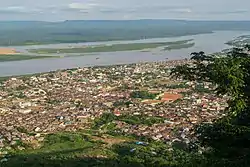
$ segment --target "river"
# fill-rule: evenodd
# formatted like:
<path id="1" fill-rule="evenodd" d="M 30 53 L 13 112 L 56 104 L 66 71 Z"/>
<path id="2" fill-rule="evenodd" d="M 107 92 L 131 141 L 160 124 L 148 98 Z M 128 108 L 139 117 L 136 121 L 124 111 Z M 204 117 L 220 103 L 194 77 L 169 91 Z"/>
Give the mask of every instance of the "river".
<path id="1" fill-rule="evenodd" d="M 186 36 L 170 38 L 158 38 L 142 40 L 130 41 L 120 41 L 98 42 L 85 43 L 71 44 L 53 44 L 49 45 L 27 46 L 21 46 L 11 47 L 25 53 L 27 49 L 50 48 L 65 48 L 73 46 L 92 45 L 107 44 L 130 43 L 139 43 L 143 42 L 147 43 L 158 42 L 166 42 L 184 40 L 193 39 L 196 45 L 191 48 L 188 48 L 176 50 L 168 51 L 160 51 L 156 49 L 149 52 L 135 51 L 114 52 L 110 52 L 90 54 L 82 56 L 75 56 L 59 58 L 40 59 L 26 60 L 22 61 L 2 62 L 0 64 L 0 77 L 6 76 L 17 75 L 22 75 L 35 73 L 46 72 L 62 69 L 66 69 L 80 67 L 86 67 L 100 65 L 104 65 L 125 64 L 132 63 L 145 62 L 162 61 L 167 59 L 170 60 L 188 58 L 190 57 L 190 53 L 197 51 L 203 51 L 206 53 L 211 53 L 218 52 L 224 49 L 229 48 L 225 43 L 239 36 L 244 35 L 249 35 L 250 31 L 248 32 L 236 31 L 217 31 L 210 34 L 205 34 Z"/>

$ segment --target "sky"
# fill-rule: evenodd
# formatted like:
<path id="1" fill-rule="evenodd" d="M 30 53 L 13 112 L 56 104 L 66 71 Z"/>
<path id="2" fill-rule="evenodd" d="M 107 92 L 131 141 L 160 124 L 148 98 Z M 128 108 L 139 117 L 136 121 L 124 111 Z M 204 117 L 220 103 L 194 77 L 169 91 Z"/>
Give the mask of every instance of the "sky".
<path id="1" fill-rule="evenodd" d="M 31 20 L 52 21 L 75 20 L 121 20 L 144 19 L 176 19 L 199 20 L 250 20 L 250 0 L 38 0 L 40 1 L 32 0 L 5 0 L 1 2 L 0 11 L 0 20 Z"/>

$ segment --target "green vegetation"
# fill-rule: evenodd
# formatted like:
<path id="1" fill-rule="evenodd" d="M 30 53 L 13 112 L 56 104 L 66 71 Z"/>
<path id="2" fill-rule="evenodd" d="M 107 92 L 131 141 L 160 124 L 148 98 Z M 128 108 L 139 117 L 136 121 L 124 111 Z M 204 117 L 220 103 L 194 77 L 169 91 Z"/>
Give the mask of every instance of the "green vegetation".
<path id="1" fill-rule="evenodd" d="M 169 146 L 161 142 L 154 142 L 152 141 L 148 142 L 146 146 L 135 144 L 136 139 L 132 137 L 128 138 L 120 136 L 113 136 L 107 135 L 98 137 L 94 136 L 95 132 L 85 133 L 87 132 L 76 132 L 74 133 L 63 133 L 48 135 L 45 138 L 44 142 L 40 143 L 42 145 L 37 149 L 31 149 L 20 151 L 13 151 L 12 155 L 9 157 L 7 162 L 0 162 L 1 167 L 20 167 L 18 166 L 27 167 L 55 167 L 53 166 L 62 167 L 83 167 L 87 166 L 92 167 L 92 166 L 105 167 L 109 166 L 118 167 L 125 167 L 138 166 L 140 167 L 155 166 L 183 167 L 181 166 L 189 167 L 193 166 L 194 162 L 200 155 L 182 150 L 175 149 L 172 151 L 169 150 Z"/>
<path id="2" fill-rule="evenodd" d="M 61 53 L 88 53 L 103 52 L 107 52 L 126 51 L 139 50 L 156 48 L 166 46 L 168 45 L 171 46 L 181 45 L 186 43 L 191 40 L 184 40 L 182 41 L 167 42 L 149 43 L 141 43 L 123 44 L 104 45 L 103 45 L 83 47 L 70 48 L 60 49 L 61 48 L 53 49 L 44 48 L 46 49 L 34 49 L 28 50 L 32 53 L 42 54 Z"/>
<path id="3" fill-rule="evenodd" d="M 181 21 L 161 20 L 147 20 L 125 21 L 100 21 L 77 21 L 53 22 L 0 22 L 0 45 L 3 46 L 30 45 L 65 43 L 93 42 L 98 41 L 132 40 L 135 40 L 149 38 L 174 37 L 178 36 L 191 35 L 206 33 L 211 33 L 213 29 L 200 28 L 198 25 L 194 26 L 197 23 L 185 22 L 185 26 L 179 23 Z"/>
<path id="4" fill-rule="evenodd" d="M 123 106 L 127 106 L 127 108 L 130 104 L 134 104 L 130 101 L 117 101 L 112 105 L 115 107 Z"/>
<path id="5" fill-rule="evenodd" d="M 81 132 L 75 133 L 67 133 L 55 134 L 46 136 L 45 140 L 38 149 L 31 149 L 23 151 L 14 151 L 7 162 L 1 162 L 1 167 L 20 167 L 18 166 L 27 167 L 55 167 L 53 166 L 62 167 L 82 167 L 87 166 L 92 167 L 96 166 L 101 167 L 113 166 L 114 167 L 129 167 L 133 166 L 144 167 L 149 167 L 153 166 L 162 167 L 168 166 L 169 167 L 218 167 L 228 165 L 229 162 L 215 157 L 210 157 L 214 159 L 207 159 L 205 156 L 195 153 L 195 149 L 183 147 L 171 149 L 165 143 L 152 141 L 147 142 L 146 146 L 135 144 L 136 139 L 130 138 L 125 138 L 121 136 L 114 136 L 98 137 L 97 140 L 93 136 L 94 133 L 88 134 Z M 230 162 L 234 165 L 228 167 L 243 166 L 243 164 L 238 164 L 234 162 Z M 107 139 L 112 139 L 114 143 L 108 142 Z"/>
<path id="6" fill-rule="evenodd" d="M 213 161 L 212 166 L 226 166 L 233 167 L 237 166 L 246 167 L 250 166 L 250 146 L 249 142 L 250 136 L 250 92 L 250 56 L 246 51 L 250 51 L 249 44 L 244 48 L 246 49 L 234 48 L 225 55 L 220 57 L 211 55 L 207 56 L 204 52 L 192 53 L 193 57 L 191 58 L 195 63 L 177 66 L 172 72 L 172 76 L 181 77 L 188 80 L 202 82 L 210 82 L 217 86 L 215 90 L 218 95 L 227 95 L 231 98 L 227 101 L 229 106 L 226 110 L 227 115 L 211 124 L 202 124 L 197 127 L 196 131 L 200 144 L 205 147 L 211 148 L 209 152 L 207 153 L 205 158 L 211 162 Z"/>
<path id="7" fill-rule="evenodd" d="M 125 161 L 127 164 L 122 166 L 137 166 L 142 167 L 157 166 L 162 167 L 166 166 L 171 167 L 182 167 L 180 166 L 190 167 L 194 165 L 193 161 L 195 160 L 190 161 L 192 157 L 196 157 L 194 156 L 201 157 L 192 153 L 188 154 L 188 153 L 177 149 L 172 151 L 169 151 L 169 147 L 165 144 L 160 142 L 149 142 L 149 143 L 146 147 L 144 146 L 139 146 L 135 144 L 131 143 L 126 143 L 115 146 L 115 150 L 118 152 L 120 160 L 122 160 L 123 164 Z M 131 150 L 135 150 L 132 153 Z"/>
<path id="8" fill-rule="evenodd" d="M 164 123 L 164 120 L 166 119 L 159 117 L 151 117 L 143 115 L 138 116 L 130 115 L 125 115 L 118 117 L 118 119 L 117 120 L 125 122 L 132 125 L 138 125 L 142 124 L 146 125 L 151 126 L 155 124 Z"/>
<path id="9" fill-rule="evenodd" d="M 142 124 L 146 125 L 151 126 L 155 124 L 164 123 L 164 120 L 166 119 L 159 117 L 154 117 L 143 115 L 136 116 L 134 115 L 128 115 L 116 116 L 112 113 L 105 113 L 99 118 L 95 119 L 93 128 L 97 129 L 104 125 L 112 123 L 114 121 L 120 121 L 133 125 L 138 125 Z"/>
<path id="10" fill-rule="evenodd" d="M 131 93 L 130 96 L 132 98 L 148 99 L 155 99 L 158 95 L 159 94 L 148 93 L 150 92 L 144 91 L 135 91 Z"/>
<path id="11" fill-rule="evenodd" d="M 10 79 L 9 75 L 8 77 L 0 77 L 0 84 L 8 80 L 9 79 Z"/>
<path id="12" fill-rule="evenodd" d="M 194 89 L 195 92 L 202 93 L 209 93 L 207 94 L 212 93 L 213 93 L 213 90 L 209 89 L 210 88 L 205 88 L 205 87 L 201 85 L 197 85 Z"/>
<path id="13" fill-rule="evenodd" d="M 93 128 L 94 127 L 96 129 L 115 120 L 116 120 L 117 117 L 112 113 L 105 113 L 99 118 L 95 119 L 94 124 Z"/>
<path id="14" fill-rule="evenodd" d="M 0 166 L 7 167 L 20 167 L 18 166 L 27 167 L 55 167 L 53 166 L 62 167 L 94 166 L 103 167 L 111 166 L 118 167 L 129 167 L 133 166 L 146 167 L 156 166 L 157 167 L 166 167 L 164 166 L 173 167 L 219 167 L 223 166 L 236 167 L 234 165 L 243 166 L 242 164 L 238 164 L 234 162 L 229 162 L 224 159 L 220 159 L 216 157 L 207 158 L 206 156 L 196 153 L 198 147 L 190 147 L 181 143 L 174 143 L 171 150 L 169 145 L 162 142 L 158 142 L 150 140 L 146 140 L 145 145 L 137 145 L 138 137 L 126 137 L 117 135 L 113 136 L 105 134 L 98 134 L 93 131 L 85 131 L 83 132 L 71 132 L 46 135 L 44 142 L 40 143 L 40 147 L 36 149 L 29 149 L 21 151 L 13 151 L 9 157 L 7 162 L 1 162 Z M 19 143 L 18 144 L 23 146 L 25 144 Z M 231 163 L 232 165 L 227 165 Z"/>
<path id="15" fill-rule="evenodd" d="M 70 149 L 75 149 L 92 147 L 97 143 L 92 142 L 90 138 L 86 135 L 79 133 L 61 133 L 57 134 L 53 134 L 46 136 L 44 144 L 42 148 L 41 149 L 45 151 L 56 150 L 60 149 L 63 147 Z"/>
<path id="16" fill-rule="evenodd" d="M 185 89 L 190 88 L 190 86 L 184 83 L 180 83 L 178 84 L 172 84 L 164 87 L 171 89 L 178 89 L 181 88 L 179 89 L 183 88 L 187 88 Z"/>
<path id="17" fill-rule="evenodd" d="M 80 21 L 51 22 L 24 21 L 0 22 L 0 45 L 3 46 L 30 45 L 44 44 L 67 43 L 92 42 L 99 41 L 126 40 L 135 40 L 139 39 L 152 38 L 173 37 L 209 33 L 220 30 L 227 30 L 248 31 L 250 27 L 249 21 L 197 21 L 175 20 L 122 20 L 112 21 L 108 20 L 104 21 L 98 20 L 87 20 L 83 21 L 79 20 Z"/>
<path id="18" fill-rule="evenodd" d="M 196 45 L 195 44 L 194 42 L 192 43 L 187 43 L 172 45 L 168 46 L 163 49 L 166 50 L 168 51 L 181 49 L 190 48 Z"/>
<path id="19" fill-rule="evenodd" d="M 63 162 L 72 158 L 77 158 L 91 156 L 95 157 L 96 155 L 107 154 L 111 156 L 110 150 L 104 150 L 98 149 L 102 147 L 103 142 L 97 141 L 92 140 L 88 135 L 81 133 L 61 133 L 57 134 L 47 135 L 44 141 L 39 149 L 33 149 L 31 148 L 27 150 L 23 151 L 13 151 L 11 160 L 6 163 L 0 165 L 13 167 L 24 166 L 30 167 L 31 166 L 35 167 L 46 166 L 63 166 Z M 82 165 L 87 164 L 86 162 L 82 162 Z"/>
<path id="20" fill-rule="evenodd" d="M 50 56 L 36 56 L 22 55 L 16 54 L 18 55 L 0 55 L 0 62 L 15 61 L 27 60 L 36 59 L 52 58 L 54 57 Z"/>

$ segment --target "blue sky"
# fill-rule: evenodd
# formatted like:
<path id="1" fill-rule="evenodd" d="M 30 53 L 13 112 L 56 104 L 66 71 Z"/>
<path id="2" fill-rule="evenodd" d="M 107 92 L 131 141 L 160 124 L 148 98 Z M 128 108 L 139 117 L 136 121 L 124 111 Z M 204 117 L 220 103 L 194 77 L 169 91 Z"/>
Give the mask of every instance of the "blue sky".
<path id="1" fill-rule="evenodd" d="M 5 0 L 1 2 L 0 11 L 0 20 L 37 20 L 54 21 L 71 20 L 94 19 L 160 19 L 180 19 L 203 20 L 250 20 L 250 0 L 38 0 L 40 1 L 32 0 Z"/>

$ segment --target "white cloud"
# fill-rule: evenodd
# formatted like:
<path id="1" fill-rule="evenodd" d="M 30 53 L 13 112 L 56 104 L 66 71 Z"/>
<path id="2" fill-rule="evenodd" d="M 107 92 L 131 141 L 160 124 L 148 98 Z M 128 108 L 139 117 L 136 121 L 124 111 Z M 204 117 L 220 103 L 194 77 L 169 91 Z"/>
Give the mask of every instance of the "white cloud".
<path id="1" fill-rule="evenodd" d="M 24 9 L 26 8 L 22 6 L 8 6 L 10 7 L 0 8 L 0 12 L 3 13 L 21 13 L 28 12 Z"/>
<path id="2" fill-rule="evenodd" d="M 129 19 L 154 18 L 169 19 L 167 18 L 176 19 L 196 19 L 200 20 L 204 19 L 209 20 L 230 20 L 228 19 L 235 20 L 239 19 L 242 20 L 249 20 L 250 16 L 249 6 L 250 2 L 249 0 L 242 0 L 238 1 L 228 0 L 213 0 L 209 1 L 199 0 L 158 0 L 154 1 L 150 0 L 43 0 L 38 3 L 31 3 L 35 0 L 2 0 L 0 8 L 0 20 L 12 19 L 17 20 L 27 19 L 44 20 L 49 20 L 92 19 Z"/>
<path id="3" fill-rule="evenodd" d="M 137 14 L 154 13 L 164 13 L 168 12 L 173 13 L 192 13 L 193 11 L 187 6 L 183 6 L 159 5 L 160 4 L 155 5 L 145 4 L 141 4 L 143 5 L 130 6 L 122 7 L 122 8 L 118 6 L 101 6 L 98 11 L 102 13 L 117 13 L 128 14 L 132 13 Z"/>
<path id="4" fill-rule="evenodd" d="M 249 10 L 245 9 L 241 9 L 237 10 L 238 9 L 234 10 L 230 10 L 222 11 L 217 11 L 207 12 L 210 14 L 242 14 L 249 13 Z"/>
<path id="5" fill-rule="evenodd" d="M 69 8 L 72 9 L 87 10 L 89 10 L 95 8 L 97 5 L 98 7 L 98 4 L 90 3 L 71 3 L 70 5 L 69 3 Z"/>
<path id="6" fill-rule="evenodd" d="M 0 13 L 13 14 L 27 14 L 38 13 L 42 13 L 43 11 L 37 8 L 27 8 L 23 6 L 8 6 L 10 7 L 0 8 Z"/>
<path id="7" fill-rule="evenodd" d="M 192 13 L 192 10 L 189 8 L 177 8 L 175 9 L 169 10 L 170 12 L 183 13 Z"/>
<path id="8" fill-rule="evenodd" d="M 6 10 L 15 11 L 21 11 L 25 10 L 25 7 L 21 6 L 10 6 L 5 8 Z"/>

